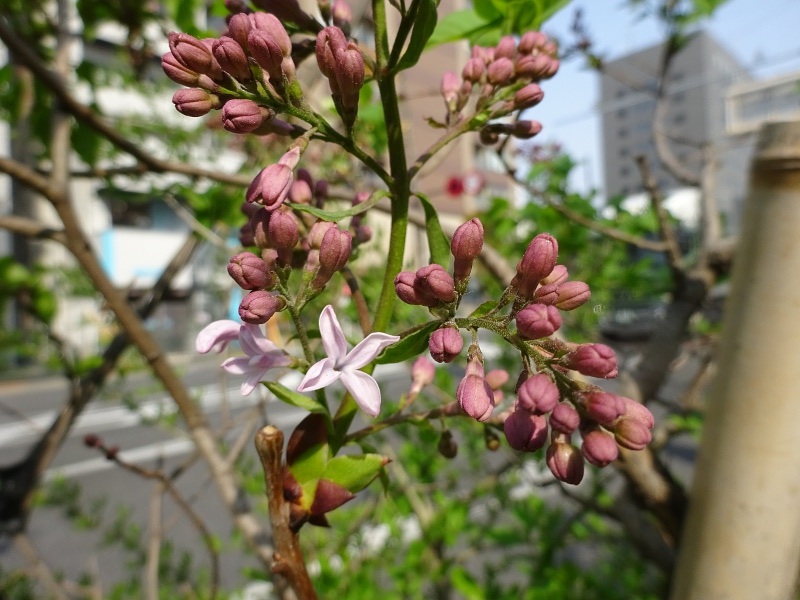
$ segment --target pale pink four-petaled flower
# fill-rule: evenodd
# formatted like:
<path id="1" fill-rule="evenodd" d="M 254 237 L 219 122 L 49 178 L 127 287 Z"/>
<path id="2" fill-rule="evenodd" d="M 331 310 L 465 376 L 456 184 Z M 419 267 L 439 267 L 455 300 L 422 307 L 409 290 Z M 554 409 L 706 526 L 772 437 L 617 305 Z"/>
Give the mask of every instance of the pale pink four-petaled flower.
<path id="1" fill-rule="evenodd" d="M 339 379 L 358 405 L 364 412 L 373 417 L 380 413 L 381 397 L 379 386 L 373 377 L 359 370 L 371 362 L 388 346 L 398 341 L 400 337 L 378 332 L 369 334 L 349 352 L 344 334 L 332 307 L 328 305 L 322 311 L 319 321 L 320 334 L 327 357 L 311 366 L 297 389 L 301 392 L 312 391 L 326 387 Z"/>
<path id="2" fill-rule="evenodd" d="M 249 395 L 263 379 L 269 369 L 291 365 L 294 361 L 289 355 L 264 336 L 260 326 L 251 324 L 241 324 L 231 320 L 221 320 L 213 322 L 200 331 L 196 339 L 196 350 L 201 353 L 206 353 L 212 350 L 220 352 L 232 341 L 237 339 L 246 356 L 226 359 L 222 364 L 223 369 L 232 374 L 246 376 L 241 388 L 242 395 Z"/>

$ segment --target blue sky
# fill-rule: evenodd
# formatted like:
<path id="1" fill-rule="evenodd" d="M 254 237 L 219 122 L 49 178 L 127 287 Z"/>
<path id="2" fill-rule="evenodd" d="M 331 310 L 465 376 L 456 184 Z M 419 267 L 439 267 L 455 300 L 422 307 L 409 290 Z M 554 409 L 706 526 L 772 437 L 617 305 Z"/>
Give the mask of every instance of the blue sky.
<path id="1" fill-rule="evenodd" d="M 729 0 L 701 25 L 757 77 L 768 77 L 800 70 L 800 37 L 797 33 L 800 22 L 800 0 Z M 602 193 L 602 158 L 600 148 L 600 125 L 596 106 L 598 99 L 599 75 L 585 67 L 582 59 L 576 58 L 564 63 L 555 78 L 544 83 L 545 99 L 530 115 L 544 124 L 544 130 L 537 139 L 541 143 L 559 141 L 580 165 L 574 174 L 573 183 L 581 192 L 596 186 Z M 576 7 L 582 8 L 585 22 L 595 44 L 595 49 L 606 58 L 612 59 L 654 44 L 663 39 L 663 31 L 653 18 L 639 19 L 624 0 L 576 0 L 545 24 L 543 30 L 565 40 L 572 39 L 569 30 Z"/>

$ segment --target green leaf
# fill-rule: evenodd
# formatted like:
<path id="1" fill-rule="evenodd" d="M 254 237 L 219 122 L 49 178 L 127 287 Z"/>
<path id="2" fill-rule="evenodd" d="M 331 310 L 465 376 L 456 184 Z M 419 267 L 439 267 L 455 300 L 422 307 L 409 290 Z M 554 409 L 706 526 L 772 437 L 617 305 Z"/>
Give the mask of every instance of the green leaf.
<path id="1" fill-rule="evenodd" d="M 320 443 L 311 447 L 296 458 L 289 468 L 292 474 L 300 485 L 305 488 L 306 485 L 313 482 L 315 490 L 316 483 L 322 475 L 328 461 L 329 451 L 329 447 L 327 443 Z M 313 499 L 313 492 L 311 496 Z"/>
<path id="2" fill-rule="evenodd" d="M 322 478 L 335 482 L 352 493 L 356 493 L 364 488 L 377 477 L 384 465 L 388 462 L 386 458 L 377 454 L 354 455 L 339 456 L 332 459 L 327 463 Z"/>
<path id="3" fill-rule="evenodd" d="M 469 318 L 475 318 L 483 316 L 488 313 L 497 306 L 497 300 L 490 300 L 483 303 L 474 310 L 469 316 Z"/>
<path id="4" fill-rule="evenodd" d="M 323 220 L 335 222 L 360 214 L 368 210 L 374 206 L 383 198 L 389 196 L 388 191 L 380 190 L 373 193 L 368 200 L 349 209 L 337 211 L 327 211 L 311 206 L 305 204 L 291 203 L 285 203 L 291 208 L 297 211 L 307 212 Z"/>
<path id="5" fill-rule="evenodd" d="M 430 259 L 430 263 L 436 263 L 446 268 L 448 267 L 450 260 L 450 243 L 447 237 L 444 233 L 438 218 L 438 214 L 435 208 L 425 196 L 421 194 L 416 194 L 422 204 L 425 213 L 427 238 L 431 254 Z"/>
<path id="6" fill-rule="evenodd" d="M 493 20 L 488 21 L 478 15 L 474 9 L 466 9 L 447 14 L 438 24 L 434 32 L 427 42 L 427 49 L 442 44 L 467 39 L 474 43 L 476 43 L 488 34 L 487 43 L 492 43 L 488 38 L 494 36 L 494 43 L 499 40 L 502 17 L 498 17 Z"/>
<path id="7" fill-rule="evenodd" d="M 431 321 L 420 329 L 410 334 L 394 344 L 388 347 L 376 361 L 377 364 L 392 364 L 404 361 L 423 353 L 428 346 L 428 339 L 430 335 L 441 323 L 440 321 Z"/>
<path id="8" fill-rule="evenodd" d="M 427 42 L 433 33 L 436 26 L 438 16 L 437 11 L 437 3 L 433 0 L 419 0 L 419 7 L 415 19 L 414 25 L 406 52 L 399 62 L 395 70 L 396 72 L 413 67 L 418 62 L 421 55 L 425 48 Z"/>
<path id="9" fill-rule="evenodd" d="M 498 9 L 493 0 L 474 0 L 472 4 L 477 15 L 486 21 L 491 21 L 503 16 L 503 14 Z"/>
<path id="10" fill-rule="evenodd" d="M 314 398 L 289 389 L 277 382 L 263 382 L 264 386 L 280 400 L 286 403 L 303 409 L 313 413 L 317 413 L 328 414 L 328 409 Z"/>

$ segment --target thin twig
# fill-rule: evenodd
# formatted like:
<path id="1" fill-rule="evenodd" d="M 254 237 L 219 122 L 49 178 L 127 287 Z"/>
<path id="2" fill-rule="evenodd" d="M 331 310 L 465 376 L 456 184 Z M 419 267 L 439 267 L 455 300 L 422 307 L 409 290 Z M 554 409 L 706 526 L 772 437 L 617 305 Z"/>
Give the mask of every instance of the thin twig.
<path id="1" fill-rule="evenodd" d="M 675 278 L 680 278 L 684 271 L 682 254 L 679 244 L 676 230 L 669 221 L 669 216 L 663 204 L 663 196 L 650 171 L 647 159 L 643 154 L 636 157 L 636 162 L 640 171 L 643 184 L 650 200 L 651 206 L 657 219 L 660 235 L 666 246 L 666 253 L 669 266 Z"/>
<path id="2" fill-rule="evenodd" d="M 27 534 L 23 533 L 18 533 L 13 539 L 16 548 L 25 558 L 30 564 L 34 574 L 43 584 L 49 593 L 57 600 L 69 600 L 68 594 L 63 589 L 38 552 Z"/>
<path id="3" fill-rule="evenodd" d="M 166 485 L 158 479 L 153 485 L 150 504 L 149 527 L 149 534 L 144 573 L 144 586 L 146 598 L 150 600 L 159 600 L 159 580 L 160 552 L 162 533 L 162 519 L 163 497 Z"/>

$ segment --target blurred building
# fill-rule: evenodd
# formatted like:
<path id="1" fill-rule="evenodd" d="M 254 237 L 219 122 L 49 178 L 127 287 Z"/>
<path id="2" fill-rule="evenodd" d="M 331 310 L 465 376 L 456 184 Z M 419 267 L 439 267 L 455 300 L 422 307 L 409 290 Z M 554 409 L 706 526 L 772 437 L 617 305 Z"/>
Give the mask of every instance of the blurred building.
<path id="1" fill-rule="evenodd" d="M 695 177 L 700 178 L 705 163 L 704 148 L 708 147 L 717 164 L 713 182 L 719 209 L 728 232 L 736 232 L 739 227 L 739 216 L 747 186 L 748 165 L 754 141 L 750 135 L 730 136 L 726 121 L 726 101 L 728 90 L 735 85 L 745 85 L 753 79 L 750 73 L 722 46 L 704 31 L 690 37 L 683 48 L 676 54 L 667 74 L 663 100 L 666 104 L 664 125 L 667 135 L 667 143 L 680 164 Z M 655 179 L 666 193 L 685 186 L 672 176 L 657 158 L 653 137 L 653 123 L 656 104 L 655 97 L 663 53 L 663 45 L 656 45 L 606 63 L 600 79 L 600 103 L 604 165 L 605 192 L 607 197 L 632 195 L 643 191 L 641 175 L 635 162 L 637 156 L 644 155 Z"/>
<path id="2" fill-rule="evenodd" d="M 726 91 L 726 131 L 731 136 L 744 136 L 754 133 L 764 122 L 795 120 L 800 119 L 800 71 L 762 80 L 746 82 L 734 85 Z"/>

